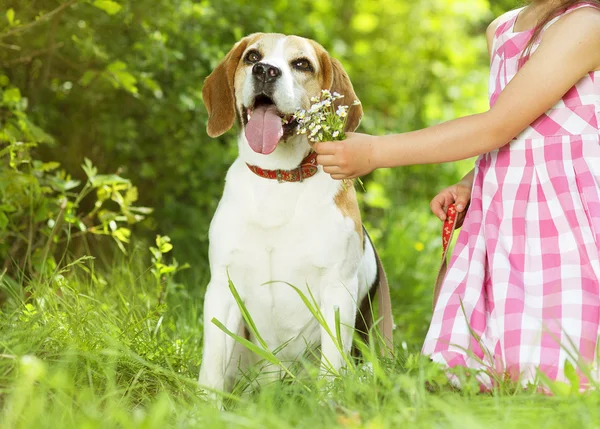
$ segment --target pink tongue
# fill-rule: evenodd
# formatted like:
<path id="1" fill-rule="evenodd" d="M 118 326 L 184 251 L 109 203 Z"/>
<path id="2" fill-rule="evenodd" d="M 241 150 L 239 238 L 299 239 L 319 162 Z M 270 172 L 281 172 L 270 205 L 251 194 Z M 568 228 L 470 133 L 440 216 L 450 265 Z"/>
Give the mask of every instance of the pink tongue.
<path id="1" fill-rule="evenodd" d="M 283 135 L 282 119 L 278 114 L 277 108 L 272 105 L 270 106 L 260 106 L 254 110 L 245 130 L 245 136 L 251 148 L 257 153 L 268 154 L 272 153 L 275 149 L 280 139 Z"/>

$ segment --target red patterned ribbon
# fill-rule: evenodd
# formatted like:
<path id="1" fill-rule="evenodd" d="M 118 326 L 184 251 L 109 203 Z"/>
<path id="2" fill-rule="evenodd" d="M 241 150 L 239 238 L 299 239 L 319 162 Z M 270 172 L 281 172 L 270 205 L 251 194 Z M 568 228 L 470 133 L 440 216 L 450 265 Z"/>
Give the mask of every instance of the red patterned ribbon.
<path id="1" fill-rule="evenodd" d="M 457 223 L 458 213 L 454 204 L 451 204 L 446 211 L 446 219 L 444 222 L 442 232 L 442 245 L 443 247 L 442 260 L 435 283 L 433 301 L 434 309 L 438 298 L 442 283 L 446 274 L 447 266 L 447 254 Z"/>
<path id="2" fill-rule="evenodd" d="M 456 225 L 457 215 L 457 211 L 455 205 L 451 204 L 448 208 L 446 214 L 446 219 L 443 225 L 442 235 L 443 255 L 445 257 Z"/>

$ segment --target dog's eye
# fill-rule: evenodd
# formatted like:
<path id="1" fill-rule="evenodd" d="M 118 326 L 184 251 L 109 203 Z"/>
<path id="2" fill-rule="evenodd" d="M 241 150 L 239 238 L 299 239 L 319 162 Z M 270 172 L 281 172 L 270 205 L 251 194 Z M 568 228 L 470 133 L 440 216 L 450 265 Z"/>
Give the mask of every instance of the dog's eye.
<path id="1" fill-rule="evenodd" d="M 252 50 L 247 53 L 245 58 L 246 62 L 253 64 L 259 62 L 262 58 L 261 54 L 257 51 L 256 50 Z"/>
<path id="2" fill-rule="evenodd" d="M 292 61 L 292 66 L 297 69 L 301 71 L 313 71 L 313 69 L 312 65 L 310 61 L 302 58 L 303 59 L 299 59 Z"/>

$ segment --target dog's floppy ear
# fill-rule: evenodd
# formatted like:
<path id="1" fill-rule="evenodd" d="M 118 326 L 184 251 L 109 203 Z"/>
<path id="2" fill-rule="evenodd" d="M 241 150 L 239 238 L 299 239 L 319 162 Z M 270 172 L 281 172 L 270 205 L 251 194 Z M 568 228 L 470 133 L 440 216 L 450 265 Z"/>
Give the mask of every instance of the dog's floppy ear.
<path id="1" fill-rule="evenodd" d="M 346 124 L 345 131 L 353 132 L 358 127 L 363 115 L 362 104 L 352 105 L 355 101 L 359 101 L 349 77 L 342 65 L 337 59 L 331 57 L 325 49 L 317 43 L 313 42 L 321 63 L 322 73 L 323 88 L 344 95 L 344 98 L 336 101 L 335 105 L 346 105 L 350 106 L 348 113 L 348 119 Z"/>
<path id="2" fill-rule="evenodd" d="M 252 35 L 244 38 L 237 42 L 222 61 L 206 79 L 203 86 L 202 91 L 203 100 L 209 115 L 208 119 L 207 132 L 210 137 L 217 137 L 223 134 L 233 126 L 236 114 L 234 83 L 235 73 L 244 51 L 248 45 Z"/>
<path id="3" fill-rule="evenodd" d="M 360 102 L 355 92 L 352 84 L 348 75 L 339 61 L 334 58 L 330 58 L 333 71 L 333 79 L 330 90 L 338 93 L 344 95 L 344 98 L 338 100 L 336 104 L 349 105 L 348 118 L 346 125 L 345 131 L 353 132 L 359 125 L 363 115 L 362 104 L 351 105 L 356 102 Z"/>

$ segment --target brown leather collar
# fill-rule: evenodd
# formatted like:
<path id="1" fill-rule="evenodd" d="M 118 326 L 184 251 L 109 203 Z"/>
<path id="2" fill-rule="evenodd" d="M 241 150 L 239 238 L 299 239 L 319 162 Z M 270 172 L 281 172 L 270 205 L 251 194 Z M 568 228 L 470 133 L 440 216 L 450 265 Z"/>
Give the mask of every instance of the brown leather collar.
<path id="1" fill-rule="evenodd" d="M 269 179 L 276 179 L 279 183 L 284 182 L 301 182 L 305 179 L 313 176 L 318 172 L 317 161 L 317 153 L 312 151 L 301 161 L 301 163 L 297 168 L 290 170 L 266 170 L 254 165 L 247 164 L 249 169 L 258 176 Z"/>

